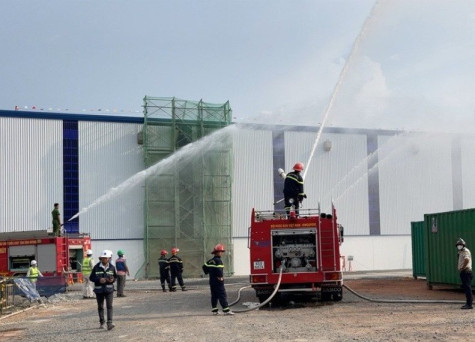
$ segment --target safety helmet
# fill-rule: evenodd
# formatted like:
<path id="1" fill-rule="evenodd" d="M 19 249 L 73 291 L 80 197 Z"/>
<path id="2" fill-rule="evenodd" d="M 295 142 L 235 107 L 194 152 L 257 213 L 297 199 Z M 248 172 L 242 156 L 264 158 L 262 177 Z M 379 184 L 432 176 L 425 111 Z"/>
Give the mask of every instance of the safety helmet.
<path id="1" fill-rule="evenodd" d="M 461 245 L 465 246 L 466 245 L 465 241 L 461 238 L 459 238 L 456 243 L 456 247 L 457 245 Z"/>
<path id="2" fill-rule="evenodd" d="M 100 258 L 111 258 L 112 256 L 112 252 L 109 250 L 103 250 L 100 256 Z"/>
<path id="3" fill-rule="evenodd" d="M 218 252 L 225 252 L 225 248 L 223 244 L 217 244 L 214 248 L 212 252 L 210 253 L 213 254 L 214 254 Z"/>
<path id="4" fill-rule="evenodd" d="M 37 265 L 37 261 L 36 260 L 32 260 L 31 262 L 31 266 Z"/>
<path id="5" fill-rule="evenodd" d="M 162 249 L 160 254 L 162 255 L 165 255 L 169 253 L 167 251 L 163 249 L 163 251 Z"/>
<path id="6" fill-rule="evenodd" d="M 117 253 L 118 256 L 123 256 L 124 255 L 124 251 L 120 250 L 118 250 Z"/>
<path id="7" fill-rule="evenodd" d="M 303 171 L 304 169 L 304 164 L 300 162 L 298 162 L 293 166 L 293 170 L 298 171 Z"/>
<path id="8" fill-rule="evenodd" d="M 88 256 L 93 255 L 93 251 L 90 249 L 88 249 L 86 253 Z"/>
<path id="9" fill-rule="evenodd" d="M 179 252 L 179 248 L 174 247 L 174 248 L 171 249 L 171 253 L 174 254 L 178 253 Z"/>

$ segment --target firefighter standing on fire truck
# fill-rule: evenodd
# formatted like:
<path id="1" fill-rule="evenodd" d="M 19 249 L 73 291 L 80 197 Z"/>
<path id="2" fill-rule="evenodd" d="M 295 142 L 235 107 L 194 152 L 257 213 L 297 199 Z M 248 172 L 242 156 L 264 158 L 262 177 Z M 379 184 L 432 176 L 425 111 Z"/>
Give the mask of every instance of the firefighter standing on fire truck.
<path id="1" fill-rule="evenodd" d="M 299 214 L 299 205 L 303 200 L 304 198 L 308 198 L 304 192 L 304 182 L 300 172 L 303 171 L 304 167 L 303 163 L 299 162 L 293 166 L 293 172 L 289 172 L 286 176 L 284 183 L 284 187 L 283 194 L 284 192 L 285 210 L 289 218 L 292 205 L 294 206 L 297 218 Z"/>
<path id="2" fill-rule="evenodd" d="M 178 279 L 178 282 L 182 289 L 182 291 L 186 291 L 186 288 L 182 277 L 183 269 L 183 263 L 182 259 L 176 254 L 179 252 L 179 249 L 175 247 L 171 249 L 172 256 L 167 260 L 170 266 L 171 283 L 171 287 L 170 291 L 175 292 L 176 290 L 176 282 Z"/>
<path id="3" fill-rule="evenodd" d="M 170 291 L 172 291 L 170 276 L 170 265 L 168 261 L 166 255 L 169 253 L 165 250 L 161 250 L 161 255 L 159 259 L 158 258 L 159 267 L 160 281 L 162 289 L 163 292 L 167 292 L 166 288 L 165 287 L 165 282 L 166 282 L 168 286 Z"/>
<path id="4" fill-rule="evenodd" d="M 209 281 L 211 293 L 211 300 L 212 312 L 215 316 L 219 314 L 217 305 L 219 301 L 225 315 L 235 315 L 230 309 L 228 304 L 226 291 L 224 285 L 224 279 L 223 275 L 224 265 L 221 259 L 221 257 L 225 251 L 224 245 L 220 244 L 216 245 L 211 253 L 214 254 L 214 257 L 205 263 L 202 268 L 205 274 L 209 274 Z"/>

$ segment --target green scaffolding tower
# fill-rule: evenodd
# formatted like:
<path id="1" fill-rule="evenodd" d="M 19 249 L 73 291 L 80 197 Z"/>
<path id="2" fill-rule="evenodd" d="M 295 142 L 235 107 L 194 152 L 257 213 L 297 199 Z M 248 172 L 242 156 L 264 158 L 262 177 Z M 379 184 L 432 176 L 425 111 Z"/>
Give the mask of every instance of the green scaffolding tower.
<path id="1" fill-rule="evenodd" d="M 145 188 L 145 258 L 144 277 L 153 278 L 158 276 L 158 259 L 163 248 L 169 252 L 172 247 L 180 248 L 179 255 L 184 261 L 184 277 L 196 277 L 201 275 L 203 262 L 211 257 L 210 253 L 216 243 L 224 243 L 227 250 L 223 259 L 228 275 L 233 273 L 232 219 L 231 198 L 232 172 L 232 139 L 228 135 L 220 142 L 181 156 L 177 150 L 231 124 L 231 110 L 229 102 L 222 104 L 213 104 L 200 101 L 190 101 L 173 98 L 161 98 L 145 96 L 144 101 L 144 118 L 143 141 L 145 164 L 147 168 L 153 165 L 167 164 L 156 174 L 147 177 Z"/>

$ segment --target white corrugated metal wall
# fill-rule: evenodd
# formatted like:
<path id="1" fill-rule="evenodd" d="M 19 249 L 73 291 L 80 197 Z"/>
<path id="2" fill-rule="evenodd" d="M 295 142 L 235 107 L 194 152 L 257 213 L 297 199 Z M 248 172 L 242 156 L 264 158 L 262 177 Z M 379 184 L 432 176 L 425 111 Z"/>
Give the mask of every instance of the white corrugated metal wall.
<path id="1" fill-rule="evenodd" d="M 305 178 L 305 191 L 308 197 L 303 203 L 304 207 L 311 208 L 317 208 L 320 201 L 322 212 L 331 213 L 331 202 L 334 201 L 339 221 L 346 226 L 346 234 L 353 235 L 360 235 L 369 234 L 368 209 L 368 193 L 366 153 L 366 135 L 360 134 L 346 134 L 328 133 L 321 136 L 320 142 L 316 149 Z M 289 171 L 296 162 L 300 161 L 306 164 L 316 137 L 316 133 L 291 131 L 285 133 L 286 157 L 286 170 Z M 326 141 L 332 142 L 330 151 L 325 151 L 322 144 Z"/>
<path id="2" fill-rule="evenodd" d="M 274 173 L 273 166 L 272 132 L 259 130 L 245 129 L 233 130 L 233 163 L 234 167 L 233 174 L 232 200 L 233 220 L 233 237 L 247 237 L 250 224 L 250 219 L 252 208 L 259 210 L 273 210 L 273 177 Z"/>
<path id="3" fill-rule="evenodd" d="M 45 230 L 52 226 L 51 219 L 51 212 L 55 202 L 62 203 L 63 195 L 63 186 L 62 167 L 63 163 L 62 120 L 48 120 L 0 117 L 0 232 L 39 230 Z"/>
<path id="4" fill-rule="evenodd" d="M 379 146 L 382 146 L 378 157 L 379 179 L 381 235 L 402 234 L 410 234 L 411 230 L 410 222 L 423 220 L 423 213 L 446 211 L 453 210 L 452 173 L 451 150 L 451 137 L 440 135 L 431 135 L 421 134 L 416 136 L 412 135 L 393 138 L 379 137 Z"/>
<path id="5" fill-rule="evenodd" d="M 464 137 L 461 141 L 462 165 L 463 194 L 463 198 L 464 208 L 475 208 L 475 137 Z"/>
<path id="6" fill-rule="evenodd" d="M 143 209 L 144 195 L 143 181 L 132 185 L 124 191 L 114 190 L 138 172 L 143 170 L 143 147 L 137 143 L 137 135 L 142 125 L 105 122 L 90 122 L 84 121 L 79 124 L 79 189 L 80 208 L 85 208 L 96 203 L 99 197 L 106 196 L 104 201 L 89 209 L 79 216 L 81 231 L 90 233 L 93 239 L 142 239 L 144 232 L 144 213 Z"/>
<path id="7" fill-rule="evenodd" d="M 410 221 L 423 220 L 423 213 L 453 210 L 454 197 L 452 173 L 453 163 L 450 137 L 441 135 L 403 134 L 397 137 L 380 135 L 378 141 L 378 165 L 372 172 L 378 171 L 381 236 L 369 234 L 367 134 L 363 131 L 356 132 L 324 133 L 304 182 L 308 198 L 304 203 L 304 207 L 315 207 L 320 200 L 323 211 L 329 211 L 332 198 L 337 208 L 339 221 L 345 226 L 347 237 L 342 249 L 344 255 L 354 255 L 354 270 L 400 268 L 410 267 Z M 45 229 L 50 226 L 52 202 L 62 203 L 62 120 L 0 117 L 0 232 Z M 135 138 L 142 125 L 129 123 L 79 121 L 79 134 L 80 208 L 88 207 L 100 197 L 143 169 L 142 149 Z M 273 134 L 267 127 L 253 129 L 240 129 L 233 132 L 234 177 L 233 186 L 233 228 L 236 274 L 249 274 L 247 237 L 251 208 L 271 209 L 274 196 Z M 125 246 L 134 274 L 143 264 L 143 188 L 138 182 L 127 191 L 111 198 L 81 214 L 80 219 L 81 232 L 92 233 L 93 247 L 116 250 Z M 464 136 L 461 142 L 463 207 L 467 208 L 475 206 L 475 138 Z M 285 136 L 286 171 L 290 170 L 296 160 L 306 163 L 317 133 L 286 131 Z M 392 248 L 394 255 L 388 259 L 378 258 L 385 248 Z M 331 142 L 331 151 L 325 151 L 321 145 L 327 140 Z"/>

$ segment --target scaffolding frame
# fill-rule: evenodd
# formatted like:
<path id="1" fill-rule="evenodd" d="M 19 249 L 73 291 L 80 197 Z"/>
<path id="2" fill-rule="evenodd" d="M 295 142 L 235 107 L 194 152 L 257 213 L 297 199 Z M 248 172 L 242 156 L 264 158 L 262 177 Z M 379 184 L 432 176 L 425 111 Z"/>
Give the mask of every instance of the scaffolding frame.
<path id="1" fill-rule="evenodd" d="M 228 275 L 233 273 L 231 192 L 232 178 L 232 141 L 230 136 L 223 145 L 204 151 L 199 151 L 189 158 L 173 158 L 167 170 L 163 170 L 156 176 L 147 177 L 145 185 L 145 225 L 144 244 L 145 266 L 142 273 L 145 278 L 158 277 L 158 260 L 162 248 L 169 251 L 173 247 L 178 247 L 184 263 L 184 277 L 196 277 L 202 275 L 201 265 L 207 260 L 214 245 L 218 243 L 224 243 L 229 251 L 223 259 Z M 232 111 L 228 101 L 223 104 L 214 104 L 201 101 L 191 101 L 174 98 L 144 96 L 144 125 L 142 133 L 145 165 L 147 168 L 171 156 L 179 149 L 231 124 Z"/>

